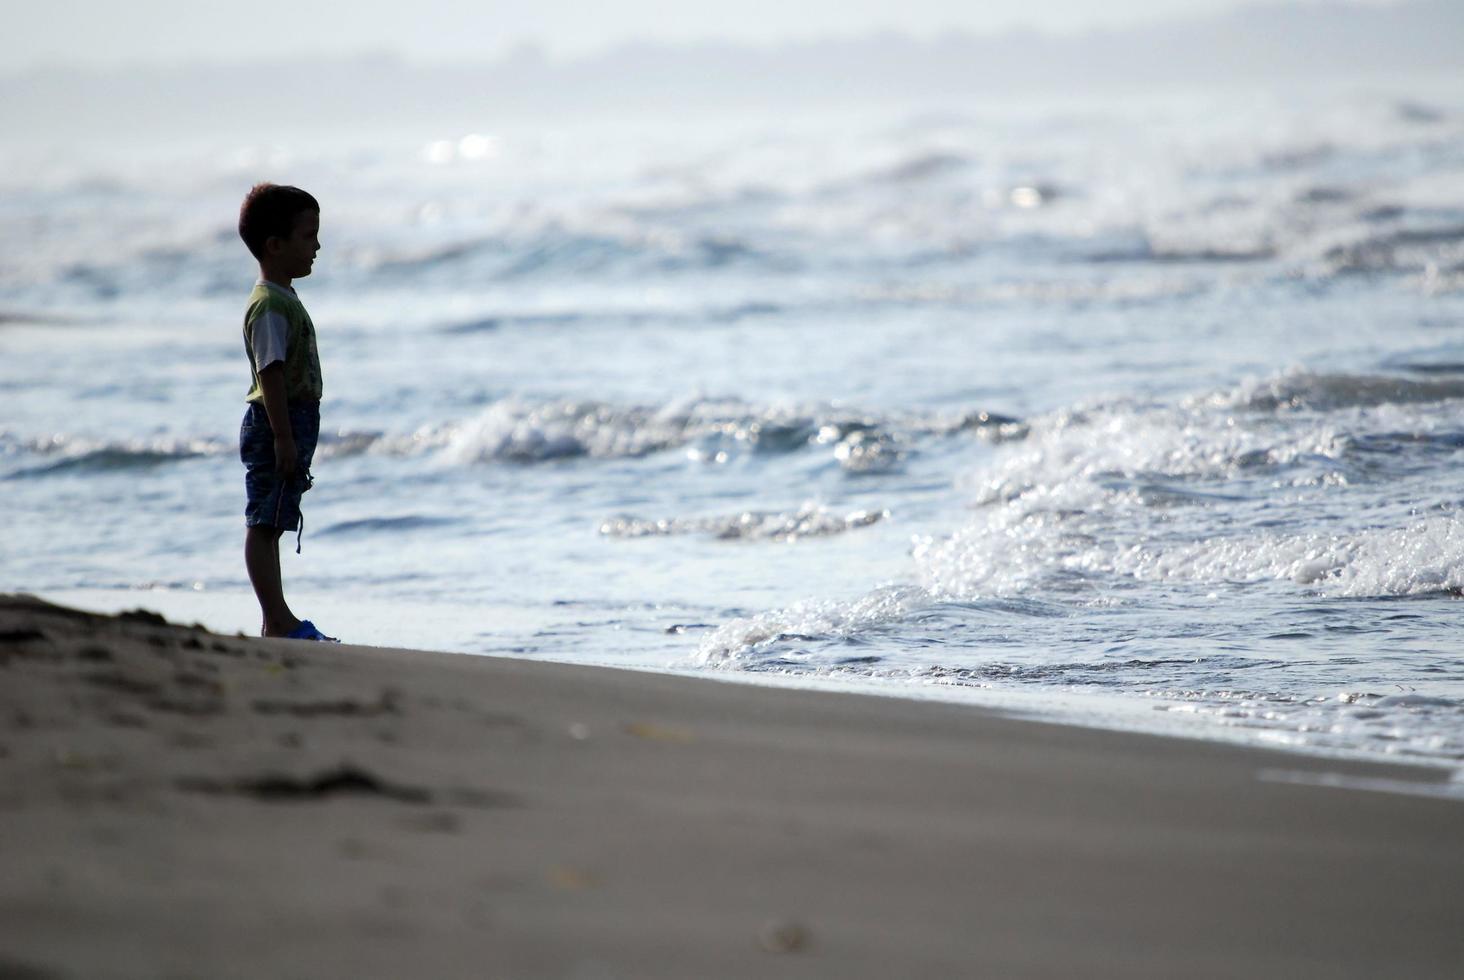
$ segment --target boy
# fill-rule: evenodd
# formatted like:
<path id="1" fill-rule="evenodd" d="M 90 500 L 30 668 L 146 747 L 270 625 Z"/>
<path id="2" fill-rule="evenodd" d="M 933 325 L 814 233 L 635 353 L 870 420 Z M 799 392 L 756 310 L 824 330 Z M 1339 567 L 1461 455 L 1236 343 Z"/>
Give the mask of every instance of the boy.
<path id="1" fill-rule="evenodd" d="M 322 380 L 313 325 L 290 283 L 309 275 L 318 249 L 319 206 L 314 197 L 299 188 L 262 183 L 252 188 L 241 206 L 238 229 L 242 239 L 259 264 L 259 272 L 244 319 L 243 335 L 253 380 L 240 433 L 240 455 L 246 469 L 246 567 L 262 610 L 264 636 L 333 642 L 308 620 L 297 619 L 284 600 L 279 557 L 279 539 L 286 530 L 297 530 L 297 554 L 303 525 L 299 501 L 312 482 L 309 470 L 318 437 Z"/>

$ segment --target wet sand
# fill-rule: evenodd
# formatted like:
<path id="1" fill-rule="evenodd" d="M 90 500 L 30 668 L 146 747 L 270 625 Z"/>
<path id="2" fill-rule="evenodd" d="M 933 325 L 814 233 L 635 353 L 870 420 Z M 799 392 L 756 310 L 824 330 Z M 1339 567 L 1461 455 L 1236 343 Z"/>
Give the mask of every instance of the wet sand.
<path id="1" fill-rule="evenodd" d="M 929 977 L 1459 977 L 1464 958 L 1464 804 L 1427 795 L 1439 770 L 1334 761 L 1238 747 L 1010 720 L 968 706 L 746 685 L 610 669 L 447 654 L 219 636 L 143 614 L 103 617 L 7 596 L 0 610 L 0 976 L 13 978 L 504 977 L 508 978 Z M 1420 789 L 1420 794 L 1339 789 L 1338 780 Z"/>

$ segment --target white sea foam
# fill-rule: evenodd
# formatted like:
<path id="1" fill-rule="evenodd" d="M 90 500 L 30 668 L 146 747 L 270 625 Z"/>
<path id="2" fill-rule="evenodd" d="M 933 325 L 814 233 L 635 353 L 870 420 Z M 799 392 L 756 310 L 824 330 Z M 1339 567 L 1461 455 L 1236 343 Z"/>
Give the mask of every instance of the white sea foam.
<path id="1" fill-rule="evenodd" d="M 696 533 L 706 534 L 722 540 L 768 540 L 789 541 L 810 537 L 824 537 L 875 524 L 889 516 L 889 511 L 861 509 L 838 514 L 815 502 L 807 502 L 794 511 L 746 511 L 730 516 L 694 518 L 667 518 L 652 520 L 623 516 L 608 519 L 600 523 L 600 533 L 607 536 L 631 538 Z"/>
<path id="2" fill-rule="evenodd" d="M 1048 498 L 1048 508 L 1099 505 L 1107 498 L 1098 482 L 1105 475 L 1139 478 L 1147 476 L 1180 479 L 1225 477 L 1245 470 L 1293 463 L 1303 457 L 1338 459 L 1344 446 L 1344 434 L 1326 420 L 1285 428 L 1260 422 L 1242 424 L 1231 417 L 1189 412 L 1161 406 L 1146 407 L 1119 404 L 1074 412 L 1064 412 L 1036 421 L 1022 444 L 1008 451 L 993 473 L 977 477 L 977 504 L 989 504 L 1035 493 Z"/>
<path id="3" fill-rule="evenodd" d="M 1198 584 L 1287 581 L 1338 596 L 1404 595 L 1457 589 L 1464 584 L 1464 527 L 1453 511 L 1410 518 L 1395 507 L 1362 526 L 1341 519 L 1323 520 L 1329 499 L 1368 475 L 1354 458 L 1358 445 L 1373 447 L 1386 437 L 1363 439 L 1369 431 L 1408 433 L 1395 439 L 1399 447 L 1420 445 L 1430 431 L 1459 425 L 1462 406 L 1421 409 L 1407 403 L 1454 396 L 1454 386 L 1369 378 L 1289 377 L 1198 400 L 1189 408 L 1111 406 L 1034 421 L 1029 439 L 1007 450 L 993 472 L 977 480 L 978 515 L 950 537 L 919 542 L 915 554 L 920 581 L 935 593 L 949 596 L 1018 595 L 1034 588 L 1051 588 L 1065 574 L 1096 587 L 1119 579 Z M 1320 394 L 1342 403 L 1373 406 L 1285 420 L 1211 412 L 1206 405 L 1272 409 L 1277 402 L 1302 409 Z M 1405 403 L 1376 405 L 1386 395 Z"/>
<path id="4" fill-rule="evenodd" d="M 902 441 L 912 436 L 970 432 L 993 441 L 1020 437 L 1026 429 L 1016 420 L 983 412 L 879 414 L 863 413 L 832 405 L 756 405 L 733 399 L 686 399 L 651 407 L 582 401 L 533 402 L 514 398 L 496 402 L 472 420 L 418 433 L 409 442 L 391 441 L 389 451 L 417 451 L 424 447 L 441 448 L 449 461 L 460 464 L 495 460 L 525 462 L 580 456 L 603 458 L 635 457 L 686 446 L 693 459 L 714 463 L 725 462 L 734 451 L 778 452 L 826 448 L 843 468 L 852 472 L 876 472 L 896 466 L 903 457 Z"/>
<path id="5" fill-rule="evenodd" d="M 1464 592 L 1464 517 L 1451 514 L 1423 519 L 1405 526 L 1371 529 L 1345 534 L 1312 533 L 1284 535 L 1251 535 L 1234 539 L 1206 541 L 1169 549 L 1149 549 L 1136 545 L 1112 556 L 1109 566 L 1114 572 L 1145 580 L 1220 583 L 1272 580 L 1287 581 L 1333 596 L 1362 597 L 1416 595 L 1443 591 Z"/>
<path id="6" fill-rule="evenodd" d="M 638 409 L 620 409 L 604 404 L 565 402 L 535 405 L 511 400 L 496 402 L 477 418 L 454 428 L 446 439 L 446 456 L 457 464 L 490 460 L 531 461 L 578 456 L 609 457 L 635 457 L 684 444 L 690 437 L 688 416 Z"/>
<path id="7" fill-rule="evenodd" d="M 923 589 L 908 586 L 887 586 L 850 601 L 806 600 L 786 608 L 728 622 L 710 634 L 699 644 L 696 657 L 704 666 L 734 665 L 764 649 L 793 641 L 824 640 L 855 636 L 877 627 L 896 622 L 931 600 Z M 779 652 L 788 655 L 784 648 Z"/>

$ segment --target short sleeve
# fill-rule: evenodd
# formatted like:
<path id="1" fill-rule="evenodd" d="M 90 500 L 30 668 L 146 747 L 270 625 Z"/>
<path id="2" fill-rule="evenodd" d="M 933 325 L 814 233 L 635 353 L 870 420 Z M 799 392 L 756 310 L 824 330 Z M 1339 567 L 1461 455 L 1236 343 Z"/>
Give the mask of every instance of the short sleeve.
<path id="1" fill-rule="evenodd" d="M 274 310 L 267 310 L 254 322 L 252 333 L 252 351 L 257 371 L 262 371 L 272 363 L 285 361 L 288 349 L 288 321 L 282 313 Z"/>

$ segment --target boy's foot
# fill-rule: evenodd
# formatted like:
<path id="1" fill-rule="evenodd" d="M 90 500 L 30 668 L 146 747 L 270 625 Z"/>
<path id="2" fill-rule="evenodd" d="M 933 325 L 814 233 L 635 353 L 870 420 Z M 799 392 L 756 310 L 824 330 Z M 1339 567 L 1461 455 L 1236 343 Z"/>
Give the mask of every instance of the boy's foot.
<path id="1" fill-rule="evenodd" d="M 325 635 L 309 620 L 302 620 L 297 628 L 287 634 L 286 638 L 292 639 L 322 642 L 340 643 L 339 639 Z"/>

